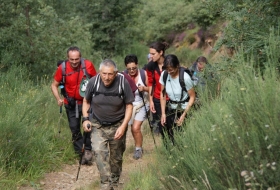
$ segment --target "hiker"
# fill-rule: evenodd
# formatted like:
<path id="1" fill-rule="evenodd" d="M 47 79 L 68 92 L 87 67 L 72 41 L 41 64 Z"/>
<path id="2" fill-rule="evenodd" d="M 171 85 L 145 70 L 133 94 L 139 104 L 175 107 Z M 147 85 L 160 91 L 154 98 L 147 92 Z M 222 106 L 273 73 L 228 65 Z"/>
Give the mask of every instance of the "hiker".
<path id="1" fill-rule="evenodd" d="M 126 135 L 128 124 L 132 114 L 134 96 L 128 82 L 122 74 L 118 72 L 116 64 L 111 60 L 107 59 L 102 61 L 99 68 L 99 74 L 89 80 L 83 102 L 83 128 L 85 132 L 90 132 L 92 145 L 92 149 L 100 175 L 101 181 L 101 189 L 112 189 L 118 186 L 118 184 L 122 169 L 123 156 L 126 146 Z M 89 123 L 91 125 L 90 129 L 86 128 Z"/>
<path id="2" fill-rule="evenodd" d="M 160 123 L 161 112 L 160 99 L 161 85 L 159 81 L 160 76 L 163 69 L 164 55 L 165 51 L 169 46 L 167 43 L 155 42 L 149 46 L 149 52 L 153 61 L 149 62 L 146 68 L 147 73 L 148 77 L 149 99 L 150 110 L 152 113 L 153 118 L 154 131 L 156 134 L 160 133 L 163 137 L 163 132 L 161 122 Z M 167 99 L 168 101 L 168 96 Z"/>
<path id="3" fill-rule="evenodd" d="M 197 109 L 201 106 L 201 102 L 199 98 L 201 93 L 202 93 L 205 91 L 206 87 L 206 85 L 209 90 L 213 89 L 212 90 L 216 91 L 217 94 L 219 94 L 220 86 L 219 79 L 218 81 L 218 76 L 215 74 L 214 73 L 212 67 L 208 62 L 208 61 L 205 56 L 201 56 L 197 58 L 197 59 L 192 65 L 189 69 L 193 74 L 192 79 L 193 79 L 196 93 L 196 97 L 194 106 L 196 110 Z"/>
<path id="4" fill-rule="evenodd" d="M 195 91 L 193 87 L 193 82 L 190 75 L 186 72 L 184 67 L 180 68 L 179 60 L 176 55 L 170 54 L 165 57 L 164 64 L 165 71 L 163 71 L 160 78 L 161 90 L 160 100 L 161 106 L 161 113 L 162 111 L 161 119 L 161 123 L 165 132 L 168 134 L 169 138 L 174 146 L 174 130 L 176 129 L 180 130 L 180 126 L 182 125 L 185 118 L 187 114 L 194 102 L 195 98 Z M 179 73 L 181 68 L 183 72 L 181 76 L 184 84 L 185 90 L 181 87 Z M 169 100 L 167 104 L 167 94 L 169 98 Z"/>
<path id="5" fill-rule="evenodd" d="M 130 54 L 132 55 L 127 55 L 124 60 L 125 65 L 127 70 L 123 72 L 127 73 L 132 78 L 138 88 L 135 93 L 135 99 L 133 103 L 133 109 L 132 116 L 128 124 L 131 125 L 131 130 L 135 143 L 135 149 L 133 157 L 136 160 L 142 157 L 143 151 L 142 147 L 143 137 L 141 130 L 141 126 L 147 115 L 146 111 L 149 110 L 148 95 L 148 88 L 146 85 L 148 82 L 147 74 L 145 70 L 141 69 L 138 68 L 138 59 L 136 55 Z"/>
<path id="6" fill-rule="evenodd" d="M 58 106 L 64 106 L 66 110 L 67 115 L 70 129 L 72 134 L 72 142 L 75 152 L 81 156 L 81 151 L 83 144 L 83 138 L 81 130 L 82 102 L 83 98 L 80 94 L 80 84 L 83 80 L 86 74 L 88 78 L 96 75 L 96 71 L 92 62 L 86 59 L 83 59 L 79 48 L 75 46 L 71 46 L 67 51 L 67 56 L 68 60 L 60 64 L 56 71 L 54 75 L 54 79 L 51 85 L 51 89 L 54 96 L 57 102 Z M 91 164 L 92 159 L 91 144 L 89 137 L 86 141 L 84 154 L 82 160 L 82 164 Z M 59 93 L 58 88 L 60 84 L 64 79 L 64 98 L 60 97 Z"/>
<path id="7" fill-rule="evenodd" d="M 199 73 L 203 72 L 204 69 L 208 63 L 207 59 L 205 58 L 207 57 L 201 56 L 197 58 L 197 59 L 192 65 L 189 69 L 194 73 L 193 76 L 194 84 L 195 86 L 199 85 L 201 86 L 205 86 L 206 83 L 204 79 L 199 76 Z"/>

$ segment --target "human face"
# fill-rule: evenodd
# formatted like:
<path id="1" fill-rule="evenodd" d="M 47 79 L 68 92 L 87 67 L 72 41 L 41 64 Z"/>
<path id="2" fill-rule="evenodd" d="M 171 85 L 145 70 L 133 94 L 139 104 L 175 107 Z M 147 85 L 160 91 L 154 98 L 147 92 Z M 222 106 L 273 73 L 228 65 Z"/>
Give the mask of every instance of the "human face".
<path id="1" fill-rule="evenodd" d="M 163 53 L 163 51 L 158 52 L 154 49 L 152 48 L 151 47 L 149 51 L 152 61 L 155 62 L 159 61 L 159 60 L 161 57 Z"/>
<path id="2" fill-rule="evenodd" d="M 179 67 L 174 67 L 168 66 L 167 65 L 166 70 L 171 77 L 176 77 L 179 73 Z"/>
<path id="3" fill-rule="evenodd" d="M 103 82 L 105 86 L 110 86 L 114 80 L 117 74 L 117 71 L 113 71 L 115 70 L 113 66 L 102 66 L 100 70 L 100 75 L 101 79 Z"/>
<path id="4" fill-rule="evenodd" d="M 199 71 L 203 71 L 204 67 L 205 69 L 205 64 L 207 63 L 203 62 L 198 62 L 197 66 L 198 70 Z"/>
<path id="5" fill-rule="evenodd" d="M 77 51 L 69 51 L 68 54 L 68 59 L 70 63 L 71 67 L 75 69 L 79 67 L 80 63 L 80 53 Z"/>
<path id="6" fill-rule="evenodd" d="M 135 62 L 131 62 L 127 64 L 126 67 L 127 70 L 129 75 L 131 76 L 135 76 L 137 74 L 138 70 L 137 64 Z"/>

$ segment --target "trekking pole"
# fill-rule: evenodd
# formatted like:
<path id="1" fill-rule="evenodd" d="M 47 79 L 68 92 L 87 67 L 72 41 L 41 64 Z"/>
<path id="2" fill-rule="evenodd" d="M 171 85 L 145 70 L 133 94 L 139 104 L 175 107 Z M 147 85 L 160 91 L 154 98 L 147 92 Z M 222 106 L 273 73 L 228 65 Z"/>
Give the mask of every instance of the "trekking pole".
<path id="1" fill-rule="evenodd" d="M 81 166 L 82 158 L 84 154 L 85 150 L 86 136 L 87 138 L 88 133 L 86 133 L 83 138 L 83 145 L 81 150 L 81 154 L 79 162 L 78 172 L 77 173 L 76 180 L 77 182 L 78 178 Z M 88 129 L 90 128 L 90 124 L 87 125 Z"/>
<path id="2" fill-rule="evenodd" d="M 150 127 L 153 140 L 156 148 L 157 148 L 157 146 L 155 140 L 154 133 L 153 135 L 153 130 L 150 120 L 148 113 L 148 111 L 146 107 L 146 106 L 142 92 L 139 91 L 139 93 L 141 97 L 145 108 L 146 114 L 148 121 Z"/>
<path id="3" fill-rule="evenodd" d="M 63 103 L 60 107 L 60 112 L 59 110 L 60 115 L 59 119 L 58 123 L 59 121 L 59 131 L 58 134 L 59 132 L 58 136 L 60 136 L 61 130 L 61 123 L 62 113 L 62 109 Z M 61 92 L 63 88 L 64 90 L 64 86 L 63 85 L 59 85 L 59 87 L 61 90 Z"/>
<path id="4" fill-rule="evenodd" d="M 60 111 L 59 124 L 59 132 L 58 133 L 60 134 L 58 134 L 60 137 L 61 129 L 61 125 L 62 111 L 62 106 L 60 106 Z"/>

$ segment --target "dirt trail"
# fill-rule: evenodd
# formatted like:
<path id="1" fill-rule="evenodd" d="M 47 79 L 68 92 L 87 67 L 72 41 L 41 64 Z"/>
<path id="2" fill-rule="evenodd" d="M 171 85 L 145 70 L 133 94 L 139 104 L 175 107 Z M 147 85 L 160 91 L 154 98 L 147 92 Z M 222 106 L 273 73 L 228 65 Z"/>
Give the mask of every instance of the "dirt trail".
<path id="1" fill-rule="evenodd" d="M 95 163 L 91 166 L 86 166 L 82 165 L 80 171 L 78 180 L 76 182 L 76 178 L 78 167 L 78 159 L 75 164 L 71 165 L 65 165 L 58 171 L 45 174 L 44 178 L 39 181 L 34 187 L 30 186 L 23 186 L 17 189 L 22 190 L 76 190 L 99 189 L 99 181 L 100 177 Z M 134 141 L 129 128 L 127 135 L 127 146 L 126 150 L 124 154 L 123 171 L 121 176 L 119 189 L 121 189 L 124 184 L 129 181 L 129 174 L 131 171 L 140 170 L 148 166 L 151 161 L 155 146 L 153 142 L 152 137 L 148 128 L 145 123 L 145 128 L 143 134 L 144 139 L 143 146 L 144 150 L 144 154 L 142 158 L 138 160 L 135 160 L 132 158 L 134 149 Z M 155 135 L 157 144 L 160 143 L 160 137 Z"/>

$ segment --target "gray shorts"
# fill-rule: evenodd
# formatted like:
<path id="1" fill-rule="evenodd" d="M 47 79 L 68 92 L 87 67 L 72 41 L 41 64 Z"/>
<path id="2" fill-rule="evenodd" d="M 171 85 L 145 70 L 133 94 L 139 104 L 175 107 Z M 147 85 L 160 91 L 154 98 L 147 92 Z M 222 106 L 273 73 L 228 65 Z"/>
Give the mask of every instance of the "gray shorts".
<path id="1" fill-rule="evenodd" d="M 146 110 L 144 106 L 142 107 L 141 107 L 137 113 L 136 113 L 134 118 L 131 118 L 128 124 L 128 125 L 132 125 L 134 120 L 140 121 L 144 121 L 146 118 Z M 147 105 L 147 110 L 149 110 L 149 108 Z"/>

